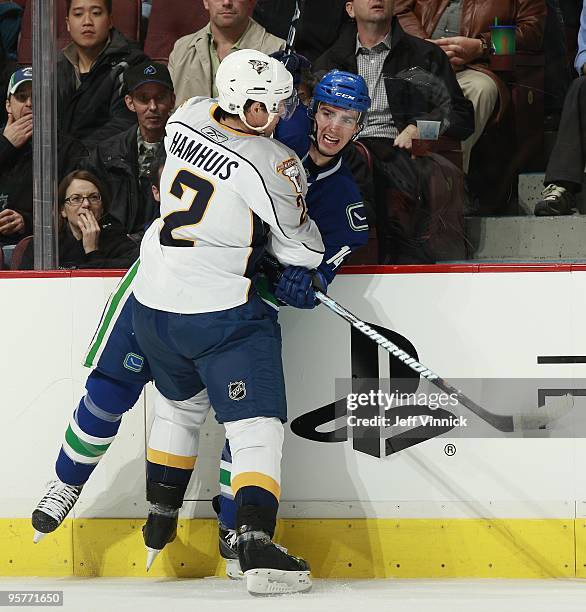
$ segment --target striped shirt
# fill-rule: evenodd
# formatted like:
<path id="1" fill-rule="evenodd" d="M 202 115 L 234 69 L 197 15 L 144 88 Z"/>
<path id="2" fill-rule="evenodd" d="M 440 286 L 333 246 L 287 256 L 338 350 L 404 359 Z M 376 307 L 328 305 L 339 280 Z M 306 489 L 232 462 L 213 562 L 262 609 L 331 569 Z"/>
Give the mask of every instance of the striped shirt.
<path id="1" fill-rule="evenodd" d="M 390 138 L 395 139 L 399 134 L 390 111 L 383 73 L 383 65 L 391 49 L 391 33 L 389 32 L 383 41 L 371 48 L 364 47 L 357 34 L 356 45 L 356 50 L 358 73 L 365 79 L 372 102 L 368 115 L 367 125 L 360 134 L 361 138 L 369 137 Z"/>

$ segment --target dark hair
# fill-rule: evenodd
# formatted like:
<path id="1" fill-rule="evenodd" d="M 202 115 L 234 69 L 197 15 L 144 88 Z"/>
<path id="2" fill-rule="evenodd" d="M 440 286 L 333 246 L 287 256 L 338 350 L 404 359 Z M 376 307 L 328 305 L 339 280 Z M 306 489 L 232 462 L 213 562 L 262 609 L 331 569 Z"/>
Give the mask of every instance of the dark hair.
<path id="1" fill-rule="evenodd" d="M 58 188 L 58 196 L 59 212 L 64 208 L 66 195 L 67 190 L 73 181 L 77 179 L 89 181 L 96 186 L 102 198 L 102 202 L 103 214 L 107 213 L 110 207 L 110 198 L 109 193 L 104 183 L 95 175 L 91 172 L 86 170 L 75 170 L 64 177 L 61 181 Z"/>
<path id="2" fill-rule="evenodd" d="M 112 0 L 102 0 L 103 3 L 108 14 L 111 15 L 112 13 Z M 73 0 L 65 0 L 66 4 L 67 14 L 70 12 L 72 3 Z"/>
<path id="3" fill-rule="evenodd" d="M 228 118 L 239 119 L 241 117 L 237 114 L 229 113 L 220 107 L 218 106 L 215 114 L 216 114 L 215 118 L 218 120 L 222 120 Z M 255 101 L 249 98 L 244 105 L 243 112 L 246 113 L 254 103 Z M 266 106 L 264 103 L 260 102 L 266 110 Z"/>
<path id="4" fill-rule="evenodd" d="M 154 186 L 160 191 L 160 179 L 162 171 L 166 161 L 167 156 L 165 147 L 163 142 L 149 168 L 149 172 L 151 183 Z"/>

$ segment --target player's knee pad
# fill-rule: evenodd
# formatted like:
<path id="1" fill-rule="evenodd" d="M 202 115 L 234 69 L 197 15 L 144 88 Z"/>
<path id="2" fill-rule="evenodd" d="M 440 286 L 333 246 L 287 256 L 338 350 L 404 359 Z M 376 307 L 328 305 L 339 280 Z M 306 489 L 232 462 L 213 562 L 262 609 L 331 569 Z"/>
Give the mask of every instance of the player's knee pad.
<path id="1" fill-rule="evenodd" d="M 180 401 L 167 399 L 155 389 L 154 406 L 155 416 L 149 437 L 147 455 L 148 461 L 154 464 L 185 470 L 193 470 L 198 450 L 200 429 L 210 409 L 210 404 L 206 389 L 189 399 Z"/>
<path id="2" fill-rule="evenodd" d="M 282 423 L 279 419 L 272 417 L 257 417 L 225 423 L 226 432 L 232 457 L 231 487 L 235 498 L 240 488 L 246 487 L 258 487 L 266 490 L 273 494 L 277 501 L 280 497 L 280 468 L 284 431 Z"/>
<path id="3" fill-rule="evenodd" d="M 94 407 L 101 411 L 115 415 L 120 415 L 131 409 L 137 402 L 143 388 L 142 384 L 131 383 L 114 379 L 94 370 L 89 376 L 86 382 L 87 395 L 89 396 L 88 409 Z"/>
<path id="4" fill-rule="evenodd" d="M 210 409 L 210 403 L 207 391 L 208 390 L 204 389 L 194 396 L 185 400 L 171 400 L 163 396 L 155 387 L 154 400 L 154 405 L 155 415 L 162 419 L 184 427 L 195 427 L 199 428 L 204 422 Z"/>

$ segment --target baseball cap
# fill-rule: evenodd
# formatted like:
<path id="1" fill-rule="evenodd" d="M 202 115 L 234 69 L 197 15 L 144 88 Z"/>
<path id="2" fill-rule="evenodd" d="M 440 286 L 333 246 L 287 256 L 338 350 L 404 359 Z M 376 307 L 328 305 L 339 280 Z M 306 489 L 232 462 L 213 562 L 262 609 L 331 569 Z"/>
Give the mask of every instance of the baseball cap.
<path id="1" fill-rule="evenodd" d="M 26 82 L 32 82 L 32 67 L 25 67 L 20 69 L 13 73 L 11 77 L 9 82 L 7 94 L 7 98 L 14 94 L 21 85 Z"/>
<path id="2" fill-rule="evenodd" d="M 167 88 L 171 91 L 174 91 L 173 83 L 169 72 L 167 68 L 164 64 L 153 62 L 143 62 L 143 63 L 127 68 L 124 74 L 125 83 L 127 91 L 131 92 L 143 84 L 152 83 L 157 83 Z"/>

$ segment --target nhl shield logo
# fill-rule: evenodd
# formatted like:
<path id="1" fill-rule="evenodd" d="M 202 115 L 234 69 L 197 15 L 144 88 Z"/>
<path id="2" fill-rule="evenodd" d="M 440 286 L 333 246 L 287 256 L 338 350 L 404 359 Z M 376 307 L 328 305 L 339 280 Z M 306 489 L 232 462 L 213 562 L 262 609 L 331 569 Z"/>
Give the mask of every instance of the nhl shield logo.
<path id="1" fill-rule="evenodd" d="M 236 401 L 240 401 L 246 397 L 246 389 L 245 382 L 241 380 L 236 382 L 230 382 L 228 388 L 228 394 L 230 399 Z"/>

